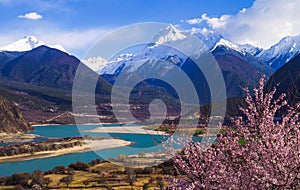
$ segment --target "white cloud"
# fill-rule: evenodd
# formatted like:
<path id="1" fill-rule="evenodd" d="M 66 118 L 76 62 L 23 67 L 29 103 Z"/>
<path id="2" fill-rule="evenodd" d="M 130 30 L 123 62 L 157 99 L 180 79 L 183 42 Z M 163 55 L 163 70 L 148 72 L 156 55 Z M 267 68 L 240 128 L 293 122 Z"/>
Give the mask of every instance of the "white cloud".
<path id="1" fill-rule="evenodd" d="M 201 28 L 196 28 L 194 27 L 189 30 L 194 34 L 195 33 L 200 33 L 204 35 L 205 36 L 209 35 L 209 34 L 213 33 L 213 31 L 206 28 L 207 27 Z"/>
<path id="2" fill-rule="evenodd" d="M 198 18 L 196 18 L 192 19 L 186 20 L 187 23 L 192 25 L 199 24 L 202 22 L 202 19 Z"/>
<path id="3" fill-rule="evenodd" d="M 207 14 L 204 14 L 201 16 L 201 20 L 206 21 L 209 26 L 215 29 L 223 27 L 225 25 L 226 25 L 227 20 L 231 17 L 228 15 L 223 15 L 219 18 L 216 18 L 207 16 Z"/>
<path id="4" fill-rule="evenodd" d="M 224 15 L 220 17 L 216 18 L 207 16 L 207 14 L 203 14 L 200 19 L 208 25 L 213 29 L 221 33 L 226 37 L 231 40 L 238 43 L 251 43 L 259 46 L 264 48 L 268 48 L 272 45 L 276 43 L 281 39 L 286 36 L 291 35 L 298 35 L 300 31 L 299 13 L 300 1 L 298 0 L 256 0 L 250 8 L 240 10 L 236 15 Z"/>
<path id="5" fill-rule="evenodd" d="M 24 15 L 19 15 L 18 18 L 23 18 L 33 20 L 37 20 L 42 18 L 42 15 L 39 14 L 35 12 L 29 12 L 31 13 L 27 13 Z"/>
<path id="6" fill-rule="evenodd" d="M 225 25 L 227 20 L 230 18 L 230 15 L 223 15 L 219 18 L 211 17 L 207 16 L 207 14 L 205 13 L 203 14 L 202 14 L 201 18 L 195 18 L 187 20 L 181 20 L 181 22 L 185 22 L 191 25 L 201 24 L 201 23 L 205 22 L 211 27 L 215 29 L 215 28 L 219 28 Z"/>

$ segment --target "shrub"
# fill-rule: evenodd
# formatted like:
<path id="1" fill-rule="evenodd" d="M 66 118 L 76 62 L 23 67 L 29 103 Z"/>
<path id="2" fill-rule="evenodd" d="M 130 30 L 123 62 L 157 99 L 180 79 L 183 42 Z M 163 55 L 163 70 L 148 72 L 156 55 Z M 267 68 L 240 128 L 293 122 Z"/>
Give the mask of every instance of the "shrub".
<path id="1" fill-rule="evenodd" d="M 93 160 L 90 162 L 89 163 L 90 166 L 92 167 L 96 165 L 101 163 L 101 161 L 98 157 L 97 159 Z"/>
<path id="2" fill-rule="evenodd" d="M 73 179 L 73 176 L 71 175 L 67 175 L 69 176 L 66 176 L 60 179 L 60 182 L 65 184 L 67 188 L 69 185 L 70 185 Z"/>
<path id="3" fill-rule="evenodd" d="M 77 161 L 79 162 L 73 163 L 72 162 L 69 166 L 70 169 L 84 171 L 88 171 L 89 167 L 89 165 L 83 162 Z"/>
<path id="4" fill-rule="evenodd" d="M 24 172 L 20 173 L 16 173 L 14 174 L 10 177 L 9 178 L 6 184 L 7 185 L 20 185 L 24 187 L 28 186 L 28 182 L 31 178 L 31 174 L 29 173 Z"/>
<path id="5" fill-rule="evenodd" d="M 8 183 L 6 182 L 11 178 L 9 177 L 1 177 L 0 180 L 0 185 L 4 185 Z"/>
<path id="6" fill-rule="evenodd" d="M 32 174 L 32 178 L 31 182 L 32 184 L 36 184 L 41 185 L 43 183 L 44 177 L 44 173 L 40 170 L 35 170 Z"/>
<path id="7" fill-rule="evenodd" d="M 56 166 L 53 170 L 55 174 L 64 174 L 66 169 L 64 166 Z"/>

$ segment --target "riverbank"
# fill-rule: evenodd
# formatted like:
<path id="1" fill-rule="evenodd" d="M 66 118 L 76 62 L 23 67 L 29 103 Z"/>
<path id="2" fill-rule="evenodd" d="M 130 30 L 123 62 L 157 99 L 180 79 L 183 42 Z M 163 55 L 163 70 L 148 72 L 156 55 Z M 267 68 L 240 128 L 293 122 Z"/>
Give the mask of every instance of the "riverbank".
<path id="1" fill-rule="evenodd" d="M 144 129 L 144 126 L 121 126 L 117 127 L 98 127 L 94 129 L 88 130 L 83 130 L 82 132 L 102 133 L 116 133 L 133 134 L 142 134 L 159 135 L 168 135 L 167 133 L 163 131 L 159 131 L 151 130 Z"/>
<path id="2" fill-rule="evenodd" d="M 67 148 L 64 148 L 56 150 L 42 151 L 38 152 L 21 154 L 9 156 L 6 156 L 0 157 L 0 163 L 21 161 L 37 159 L 53 157 L 60 156 L 68 154 L 72 154 L 76 153 L 87 152 L 97 150 L 107 149 L 120 147 L 124 146 L 128 146 L 132 144 L 132 142 L 127 141 L 120 139 L 95 139 L 91 140 L 84 140 L 84 144 L 76 146 Z"/>
<path id="3" fill-rule="evenodd" d="M 33 139 L 40 137 L 39 135 L 35 134 L 26 134 L 22 133 L 12 134 L 0 133 L 0 139 L 1 143 L 23 143 L 33 141 Z"/>

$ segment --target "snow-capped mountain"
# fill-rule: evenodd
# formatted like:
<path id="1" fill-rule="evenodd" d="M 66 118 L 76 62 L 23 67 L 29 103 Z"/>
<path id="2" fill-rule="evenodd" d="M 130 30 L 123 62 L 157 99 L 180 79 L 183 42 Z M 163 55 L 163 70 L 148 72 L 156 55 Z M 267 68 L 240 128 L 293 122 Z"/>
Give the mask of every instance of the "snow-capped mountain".
<path id="1" fill-rule="evenodd" d="M 248 53 L 248 52 L 238 45 L 222 38 L 215 44 L 214 48 L 212 48 L 211 52 L 217 60 L 219 62 L 223 62 L 226 57 L 231 56 L 235 56 L 233 57 L 238 58 L 241 64 L 246 63 L 250 64 L 253 67 L 259 72 L 266 74 L 267 76 L 271 76 L 270 75 L 273 71 L 270 67 L 254 56 L 250 53 Z M 250 75 L 252 74 L 247 71 L 240 71 L 243 72 L 247 73 Z M 222 58 L 220 60 L 219 56 L 220 57 Z"/>
<path id="2" fill-rule="evenodd" d="M 225 38 L 221 38 L 215 45 L 214 48 L 210 51 L 214 51 L 217 47 L 222 46 L 226 47 L 227 49 L 232 50 L 245 54 L 245 51 L 242 49 L 237 45 L 224 39 Z"/>
<path id="3" fill-rule="evenodd" d="M 104 66 L 102 70 L 98 72 L 101 75 L 107 74 L 111 75 L 115 75 L 122 70 L 126 69 L 132 72 L 142 66 L 146 62 L 151 65 L 155 65 L 157 61 L 162 60 L 167 60 L 177 65 L 180 65 L 184 63 L 188 57 L 182 53 L 174 49 L 169 48 L 163 45 L 165 44 L 169 45 L 173 43 L 179 43 L 188 37 L 188 35 L 195 35 L 200 38 L 201 41 L 210 49 L 215 46 L 216 43 L 222 39 L 222 36 L 212 33 L 206 35 L 202 35 L 199 31 L 187 31 L 178 29 L 171 24 L 159 32 L 161 33 L 154 37 L 153 41 L 156 43 L 150 44 L 143 49 L 134 54 L 122 54 L 115 60 L 108 62 L 106 66 Z M 150 60 L 150 62 L 146 61 Z"/>
<path id="4" fill-rule="evenodd" d="M 158 34 L 154 39 L 155 43 L 154 44 L 150 44 L 143 49 L 134 54 L 122 54 L 115 60 L 110 61 L 106 62 L 102 60 L 95 61 L 95 58 L 90 58 L 91 63 L 86 63 L 86 61 L 82 61 L 93 70 L 102 75 L 116 75 L 123 70 L 127 70 L 132 72 L 138 69 L 145 63 L 149 64 L 154 66 L 159 60 L 166 60 L 180 66 L 189 58 L 182 53 L 164 46 L 163 44 L 167 44 L 178 43 L 183 42 L 190 35 L 194 35 L 198 37 L 214 55 L 223 55 L 228 53 L 233 54 L 241 59 L 254 65 L 256 68 L 261 69 L 264 65 L 258 60 L 250 54 L 237 45 L 227 40 L 221 35 L 212 31 L 204 33 L 200 30 L 182 30 L 178 29 L 172 25 L 169 25 Z M 164 70 L 168 68 L 162 68 Z"/>
<path id="5" fill-rule="evenodd" d="M 179 43 L 187 37 L 188 33 L 185 31 L 177 29 L 172 25 L 169 25 L 156 36 L 154 38 L 154 44 L 150 44 L 136 53 L 134 54 L 122 54 L 115 60 L 108 62 L 106 66 L 102 67 L 104 68 L 98 72 L 101 75 L 107 74 L 112 75 L 116 75 L 122 70 L 127 70 L 132 72 L 138 69 L 146 63 L 150 66 L 161 66 L 160 64 L 156 65 L 157 61 L 167 60 L 175 64 L 181 64 L 188 58 L 184 54 L 174 49 L 167 47 L 162 44 L 166 44 Z"/>
<path id="6" fill-rule="evenodd" d="M 36 37 L 32 36 L 27 36 L 17 41 L 2 47 L 0 47 L 0 51 L 9 51 L 20 52 L 29 51 L 33 49 L 43 45 L 48 46 L 48 47 L 57 49 L 64 52 L 67 52 L 61 45 L 57 44 L 53 45 L 49 45 L 45 43 L 44 42 L 37 39 Z"/>
<path id="7" fill-rule="evenodd" d="M 114 60 L 108 62 L 98 73 L 104 77 L 107 81 L 112 82 L 122 73 L 125 80 L 130 80 L 135 77 L 142 76 L 147 76 L 149 72 L 161 77 L 172 75 L 175 68 L 179 67 L 190 77 L 197 83 L 197 90 L 200 94 L 205 85 L 203 81 L 202 75 L 197 72 L 197 67 L 193 61 L 186 55 L 170 47 L 174 44 L 187 47 L 190 45 L 191 41 L 188 41 L 190 35 L 194 35 L 200 39 L 206 47 L 200 45 L 193 49 L 190 49 L 194 55 L 197 55 L 204 50 L 212 53 L 221 68 L 226 84 L 228 97 L 233 97 L 242 95 L 243 93 L 240 87 L 246 85 L 253 84 L 264 74 L 269 75 L 272 69 L 238 45 L 227 40 L 220 34 L 212 32 L 208 32 L 204 34 L 199 30 L 185 30 L 185 31 L 177 29 L 173 26 L 168 26 L 166 29 L 161 31 L 154 39 L 155 43 L 149 44 L 147 46 L 133 54 L 122 54 Z M 166 63 L 166 62 L 173 63 L 172 65 Z"/>
<path id="8" fill-rule="evenodd" d="M 0 79 L 4 78 L 9 80 L 41 86 L 48 87 L 64 89 L 71 89 L 73 81 L 75 76 L 76 70 L 80 62 L 77 58 L 59 50 L 42 45 L 29 51 L 18 52 L 6 51 L 0 52 L 0 68 L 1 74 Z"/>
<path id="9" fill-rule="evenodd" d="M 86 65 L 101 75 L 116 75 L 125 70 L 133 72 L 140 68 L 146 63 L 148 64 L 148 69 L 161 67 L 161 69 L 166 71 L 168 68 L 158 64 L 158 61 L 166 60 L 175 64 L 181 67 L 189 57 L 173 49 L 168 48 L 163 44 L 181 43 L 190 35 L 196 35 L 207 47 L 215 57 L 226 56 L 230 55 L 240 60 L 241 64 L 245 62 L 249 63 L 255 68 L 267 75 L 273 72 L 300 53 L 300 36 L 288 37 L 285 38 L 267 50 L 248 44 L 236 44 L 228 40 L 218 33 L 211 31 L 204 32 L 200 29 L 186 30 L 182 30 L 178 29 L 172 25 L 169 25 L 154 38 L 154 44 L 150 44 L 136 53 L 132 54 L 122 54 L 116 59 L 108 62 L 101 60 L 90 59 L 91 63 Z"/>
<path id="10" fill-rule="evenodd" d="M 270 48 L 271 49 L 264 50 L 257 55 L 256 57 L 260 58 L 262 61 L 269 65 L 276 70 L 281 67 L 300 53 L 300 35 L 296 36 L 289 36 L 284 38 Z"/>
<path id="11" fill-rule="evenodd" d="M 210 50 L 214 48 L 216 44 L 217 43 L 222 39 L 224 39 L 224 37 L 220 34 L 213 31 L 204 30 L 206 31 L 204 31 L 200 29 L 192 28 L 194 29 L 188 31 L 193 35 L 197 36 L 207 47 Z"/>
<path id="12" fill-rule="evenodd" d="M 254 46 L 250 44 L 240 44 L 239 46 L 240 48 L 254 56 L 256 56 L 263 51 L 263 49 L 259 47 Z"/>
<path id="13" fill-rule="evenodd" d="M 153 66 L 160 66 L 158 65 L 160 64 L 156 65 L 157 61 L 169 60 L 173 62 L 174 64 L 178 64 L 183 63 L 183 60 L 187 59 L 187 56 L 173 49 L 168 48 L 164 46 L 158 45 L 152 45 L 154 46 L 149 46 L 142 50 L 134 54 L 122 54 L 115 60 L 108 62 L 99 73 L 100 75 L 107 74 L 114 75 L 118 75 L 118 73 L 125 69 L 131 72 L 133 72 L 141 67 L 146 63 Z"/>
<path id="14" fill-rule="evenodd" d="M 187 36 L 185 31 L 178 29 L 174 26 L 171 24 L 170 24 L 156 36 L 154 40 L 157 45 L 168 43 L 173 41 L 182 40 L 186 38 Z"/>
<path id="15" fill-rule="evenodd" d="M 138 69 L 145 63 L 149 64 L 154 66 L 159 60 L 166 60 L 180 66 L 189 58 L 182 53 L 164 46 L 163 44 L 181 43 L 185 43 L 184 40 L 190 35 L 194 35 L 198 37 L 206 46 L 214 56 L 223 56 L 227 54 L 231 54 L 237 57 L 242 60 L 251 64 L 257 69 L 265 71 L 269 74 L 270 70 L 269 68 L 260 61 L 238 45 L 227 40 L 221 35 L 217 33 L 212 32 L 208 32 L 204 34 L 201 30 L 180 30 L 176 28 L 172 25 L 169 25 L 156 36 L 154 40 L 155 44 L 151 44 L 147 46 L 143 49 L 134 54 L 124 54 L 120 55 L 117 59 L 109 62 L 104 66 L 102 62 L 98 64 L 102 65 L 98 67 L 103 69 L 97 72 L 101 75 L 116 75 L 123 70 L 127 70 L 132 72 Z M 169 68 L 164 68 L 160 65 L 159 65 L 163 71 Z M 200 51 L 198 50 L 192 50 L 195 51 Z M 158 67 L 157 65 L 154 67 Z"/>
<path id="16" fill-rule="evenodd" d="M 81 60 L 81 62 L 85 64 L 88 67 L 94 71 L 98 73 L 99 72 L 108 64 L 107 60 L 101 57 L 92 57 L 90 58 Z"/>

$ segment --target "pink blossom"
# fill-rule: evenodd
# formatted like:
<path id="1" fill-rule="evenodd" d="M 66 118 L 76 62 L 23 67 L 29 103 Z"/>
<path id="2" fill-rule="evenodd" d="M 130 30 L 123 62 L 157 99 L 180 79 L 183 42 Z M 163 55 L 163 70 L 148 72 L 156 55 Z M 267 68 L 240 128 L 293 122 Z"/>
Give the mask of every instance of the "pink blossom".
<path id="1" fill-rule="evenodd" d="M 297 104 L 295 108 L 288 105 L 285 99 L 286 95 L 282 94 L 277 100 L 273 98 L 277 88 L 268 93 L 264 93 L 264 87 L 265 79 L 263 76 L 259 81 L 259 87 L 254 89 L 254 97 L 251 96 L 249 89 L 245 88 L 247 108 L 240 108 L 244 114 L 246 119 L 237 118 L 234 122 L 234 126 L 230 127 L 222 126 L 222 132 L 216 143 L 207 149 L 205 142 L 198 142 L 192 145 L 187 145 L 181 154 L 177 154 L 173 159 L 175 167 L 180 177 L 173 177 L 173 183 L 170 184 L 170 189 L 193 189 L 197 190 L 202 189 L 300 189 L 300 131 L 298 123 L 298 111 L 300 104 Z M 287 111 L 282 117 L 282 122 L 273 122 L 276 112 L 285 106 Z"/>

